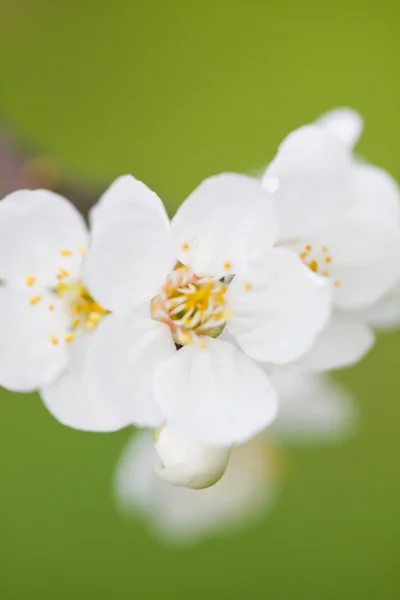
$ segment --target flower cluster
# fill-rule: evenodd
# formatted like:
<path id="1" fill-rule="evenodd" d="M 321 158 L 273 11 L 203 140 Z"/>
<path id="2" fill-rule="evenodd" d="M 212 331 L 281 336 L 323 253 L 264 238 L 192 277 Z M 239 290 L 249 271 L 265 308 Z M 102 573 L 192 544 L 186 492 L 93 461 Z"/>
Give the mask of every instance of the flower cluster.
<path id="1" fill-rule="evenodd" d="M 359 160 L 352 151 L 362 129 L 362 120 L 356 112 L 341 108 L 289 134 L 260 179 L 231 172 L 209 177 L 196 188 L 170 221 L 158 196 L 130 174 L 116 179 L 90 212 L 90 230 L 79 212 L 65 198 L 46 190 L 18 190 L 0 201 L 0 385 L 15 391 L 38 390 L 49 411 L 66 426 L 89 431 L 113 431 L 129 425 L 152 429 L 153 434 L 135 439 L 118 471 L 117 484 L 121 497 L 151 507 L 148 496 L 166 495 L 166 516 L 162 525 L 168 526 L 169 505 L 178 491 L 160 480 L 190 488 L 215 487 L 201 492 L 185 491 L 194 501 L 186 526 L 203 498 L 242 478 L 233 474 L 238 463 L 248 478 L 241 489 L 240 505 L 246 505 L 247 488 L 254 502 L 260 501 L 248 472 L 260 472 L 257 481 L 266 481 L 265 469 L 247 468 L 257 463 L 263 448 L 266 434 L 272 439 L 280 427 L 289 432 L 308 431 L 316 413 L 322 430 L 336 431 L 335 418 L 343 405 L 320 373 L 356 363 L 374 345 L 374 327 L 390 327 L 400 320 L 400 241 L 398 185 L 386 172 Z M 147 465 L 154 453 L 156 466 L 157 480 Z M 215 500 L 210 502 L 227 515 L 232 512 Z M 295 410 L 285 410 L 287 396 L 294 400 Z"/>

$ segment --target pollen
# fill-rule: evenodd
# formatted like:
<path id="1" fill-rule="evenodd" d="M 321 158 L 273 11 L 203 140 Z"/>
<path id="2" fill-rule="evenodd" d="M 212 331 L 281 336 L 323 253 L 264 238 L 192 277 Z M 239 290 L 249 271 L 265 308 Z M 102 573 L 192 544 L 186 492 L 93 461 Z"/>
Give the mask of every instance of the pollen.
<path id="1" fill-rule="evenodd" d="M 318 262 L 315 260 L 313 260 L 309 262 L 308 265 L 311 270 L 316 273 L 318 272 Z"/>
<path id="2" fill-rule="evenodd" d="M 75 336 L 75 333 L 73 332 L 68 333 L 70 334 L 65 335 L 64 340 L 66 343 L 70 343 L 74 340 Z"/>
<path id="3" fill-rule="evenodd" d="M 56 334 L 55 333 L 51 333 L 49 337 L 50 341 L 53 345 L 57 345 L 59 342 L 59 340 Z"/>
<path id="4" fill-rule="evenodd" d="M 34 295 L 36 296 L 32 296 L 29 300 L 30 304 L 33 305 L 37 304 L 41 299 L 41 296 L 39 295 Z"/>
<path id="5" fill-rule="evenodd" d="M 36 280 L 36 277 L 33 275 L 28 275 L 25 280 L 26 285 L 30 286 L 31 287 L 35 284 Z"/>
<path id="6" fill-rule="evenodd" d="M 71 256 L 73 254 L 71 250 L 69 249 L 61 249 L 60 251 L 60 255 L 65 256 Z"/>

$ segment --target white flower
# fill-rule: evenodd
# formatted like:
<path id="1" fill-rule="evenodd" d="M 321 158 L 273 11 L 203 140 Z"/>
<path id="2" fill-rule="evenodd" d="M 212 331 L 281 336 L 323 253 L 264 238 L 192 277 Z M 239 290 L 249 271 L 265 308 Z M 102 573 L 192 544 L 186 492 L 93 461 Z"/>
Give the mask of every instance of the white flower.
<path id="1" fill-rule="evenodd" d="M 116 500 L 123 513 L 136 515 L 144 520 L 153 533 L 166 542 L 191 542 L 223 530 L 237 530 L 262 517 L 273 505 L 282 475 L 282 469 L 277 446 L 296 443 L 323 443 L 340 440 L 352 430 L 356 418 L 352 400 L 340 386 L 331 382 L 324 375 L 296 373 L 284 367 L 272 374 L 272 380 L 279 394 L 282 407 L 273 425 L 264 433 L 244 444 L 233 448 L 226 473 L 214 486 L 201 490 L 195 490 L 172 486 L 158 477 L 153 470 L 156 459 L 153 435 L 149 432 L 140 432 L 134 435 L 124 451 L 116 471 L 114 484 Z"/>
<path id="2" fill-rule="evenodd" d="M 362 118 L 351 109 L 339 109 L 321 117 L 316 124 L 305 126 L 291 133 L 282 143 L 276 156 L 263 175 L 263 185 L 272 192 L 278 218 L 279 232 L 278 245 L 296 250 L 303 261 L 312 271 L 329 280 L 334 288 L 334 314 L 313 347 L 299 362 L 302 367 L 311 370 L 326 370 L 345 366 L 357 362 L 374 344 L 374 334 L 364 315 L 364 310 L 374 306 L 396 285 L 400 277 L 399 189 L 395 181 L 383 170 L 356 160 L 351 151 L 362 130 Z"/>
<path id="3" fill-rule="evenodd" d="M 156 473 L 171 484 L 196 489 L 201 489 L 209 487 L 216 483 L 223 475 L 228 464 L 231 451 L 231 447 L 213 447 L 201 445 L 180 435 L 167 425 L 156 432 L 155 446 L 158 456 L 155 467 Z"/>
<path id="4" fill-rule="evenodd" d="M 54 193 L 43 190 L 21 190 L 6 197 L 0 204 L 0 277 L 3 281 L 0 292 L 0 384 L 12 390 L 27 391 L 39 388 L 45 403 L 60 421 L 77 428 L 109 430 L 121 427 L 121 418 L 111 403 L 104 403 L 103 392 L 97 381 L 96 372 L 88 367 L 86 359 L 90 348 L 98 342 L 98 327 L 108 316 L 108 310 L 96 302 L 82 279 L 82 263 L 88 244 L 88 232 L 82 216 L 68 201 Z"/>
<path id="5" fill-rule="evenodd" d="M 276 396 L 265 373 L 255 364 L 254 359 L 277 363 L 292 361 L 308 350 L 328 317 L 330 306 L 330 291 L 323 281 L 305 268 L 294 252 L 273 248 L 277 233 L 274 210 L 269 197 L 256 179 L 236 174 L 225 174 L 207 179 L 186 200 L 170 223 L 159 198 L 142 183 L 129 176 L 118 179 L 103 196 L 91 215 L 92 231 L 90 250 L 84 263 L 84 280 L 98 301 L 113 312 L 98 328 L 103 341 L 89 357 L 97 371 L 98 382 L 114 406 L 120 411 L 122 424 L 128 420 L 141 426 L 158 427 L 166 422 L 182 435 L 206 445 L 228 445 L 245 440 L 270 424 L 276 414 Z M 225 328 L 234 336 L 237 345 L 217 337 Z"/>

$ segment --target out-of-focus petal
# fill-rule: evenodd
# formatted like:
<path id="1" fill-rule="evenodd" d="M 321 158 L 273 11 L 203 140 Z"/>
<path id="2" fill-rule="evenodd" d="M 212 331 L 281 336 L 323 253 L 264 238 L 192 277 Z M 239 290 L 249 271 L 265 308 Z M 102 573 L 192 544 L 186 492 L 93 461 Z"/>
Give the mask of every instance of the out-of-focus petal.
<path id="1" fill-rule="evenodd" d="M 360 318 L 357 314 L 335 311 L 329 323 L 320 334 L 310 351 L 296 362 L 303 370 L 318 372 L 342 368 L 357 363 L 370 350 L 374 343 L 375 339 L 374 333 L 367 323 Z"/>
<path id="2" fill-rule="evenodd" d="M 284 367 L 275 370 L 271 377 L 274 386 L 279 396 L 279 412 L 276 420 L 266 434 L 269 439 L 287 444 L 294 443 L 311 442 L 320 443 L 341 440 L 354 429 L 357 411 L 354 401 L 350 394 L 344 387 L 323 374 L 309 373 L 303 373 L 293 369 Z"/>
<path id="3" fill-rule="evenodd" d="M 243 445 L 234 448 L 225 474 L 219 482 L 207 489 L 197 490 L 173 486 L 159 478 L 154 472 L 154 465 L 156 458 L 153 436 L 151 432 L 139 432 L 131 440 L 125 449 L 117 468 L 114 487 L 117 502 L 122 512 L 135 514 L 140 518 L 146 517 L 148 526 L 155 535 L 167 543 L 193 543 L 204 537 L 226 530 L 239 530 L 252 521 L 259 519 L 271 506 L 276 495 L 275 466 L 273 460 L 264 441 L 257 438 Z"/>
<path id="4" fill-rule="evenodd" d="M 356 110 L 346 107 L 340 107 L 323 114 L 320 118 L 316 120 L 316 124 L 323 127 L 327 131 L 336 136 L 347 148 L 351 149 L 355 146 L 359 139 L 364 127 L 364 122 L 362 117 Z"/>
<path id="5" fill-rule="evenodd" d="M 280 146 L 277 154 L 263 176 L 262 183 L 267 190 L 276 190 L 273 194 L 274 204 L 277 214 L 280 241 L 289 241 L 306 238 L 318 232 L 347 201 L 345 194 L 353 162 L 346 147 L 335 136 L 316 125 L 307 125 L 289 134 Z"/>

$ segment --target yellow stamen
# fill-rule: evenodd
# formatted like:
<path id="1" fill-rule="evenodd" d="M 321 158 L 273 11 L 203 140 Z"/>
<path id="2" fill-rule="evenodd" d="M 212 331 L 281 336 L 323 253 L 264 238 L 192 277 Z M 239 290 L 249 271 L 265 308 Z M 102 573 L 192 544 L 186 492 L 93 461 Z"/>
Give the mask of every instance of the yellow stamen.
<path id="1" fill-rule="evenodd" d="M 59 342 L 58 338 L 55 333 L 51 333 L 49 337 L 50 340 L 53 345 L 57 345 Z"/>
<path id="2" fill-rule="evenodd" d="M 251 283 L 250 282 L 246 282 L 244 285 L 244 289 L 247 291 L 250 291 L 252 288 L 253 287 Z"/>
<path id="3" fill-rule="evenodd" d="M 224 268 L 227 270 L 231 269 L 232 265 L 233 264 L 229 261 L 226 261 L 224 264 Z"/>
<path id="4" fill-rule="evenodd" d="M 322 246 L 322 252 L 325 253 L 329 250 L 328 249 L 326 246 Z"/>
<path id="5" fill-rule="evenodd" d="M 86 252 L 86 247 L 82 244 L 78 246 L 78 252 L 82 255 L 84 255 Z"/>
<path id="6" fill-rule="evenodd" d="M 64 277 L 69 277 L 70 275 L 70 273 L 66 270 L 64 268 L 60 267 L 59 270 L 61 276 Z"/>
<path id="7" fill-rule="evenodd" d="M 50 311 L 53 311 L 54 309 L 54 305 L 49 305 L 49 307 L 48 307 Z"/>
<path id="8" fill-rule="evenodd" d="M 59 291 L 65 291 L 67 289 L 67 285 L 61 281 L 57 283 L 57 286 L 56 286 Z"/>
<path id="9" fill-rule="evenodd" d="M 59 251 L 62 256 L 70 256 L 72 255 L 72 251 L 69 249 L 63 249 Z"/>
<path id="10" fill-rule="evenodd" d="M 33 296 L 29 299 L 30 304 L 33 305 L 37 304 L 41 299 L 41 296 L 37 295 Z"/>
<path id="11" fill-rule="evenodd" d="M 64 337 L 64 341 L 67 343 L 71 343 L 74 339 L 75 337 L 75 333 L 71 332 Z"/>
<path id="12" fill-rule="evenodd" d="M 25 280 L 26 284 L 27 285 L 31 287 L 34 285 L 36 281 L 36 277 L 32 275 L 28 275 Z"/>
<path id="13" fill-rule="evenodd" d="M 303 252 L 302 253 L 301 252 L 299 256 L 302 260 L 304 259 L 308 256 L 308 252 Z"/>
<path id="14" fill-rule="evenodd" d="M 332 257 L 329 256 L 325 258 L 325 262 L 328 263 L 330 263 L 332 261 Z"/>
<path id="15" fill-rule="evenodd" d="M 182 245 L 182 249 L 184 250 L 188 250 L 190 248 L 190 244 L 188 242 L 184 242 Z"/>
<path id="16" fill-rule="evenodd" d="M 73 327 L 75 328 L 79 326 L 80 324 L 80 319 L 75 319 L 73 322 Z"/>
<path id="17" fill-rule="evenodd" d="M 306 245 L 305 246 L 305 250 L 308 252 L 312 250 L 312 246 L 308 244 Z"/>
<path id="18" fill-rule="evenodd" d="M 336 287 L 340 286 L 341 282 L 338 280 L 337 279 L 334 283 L 334 284 Z"/>

